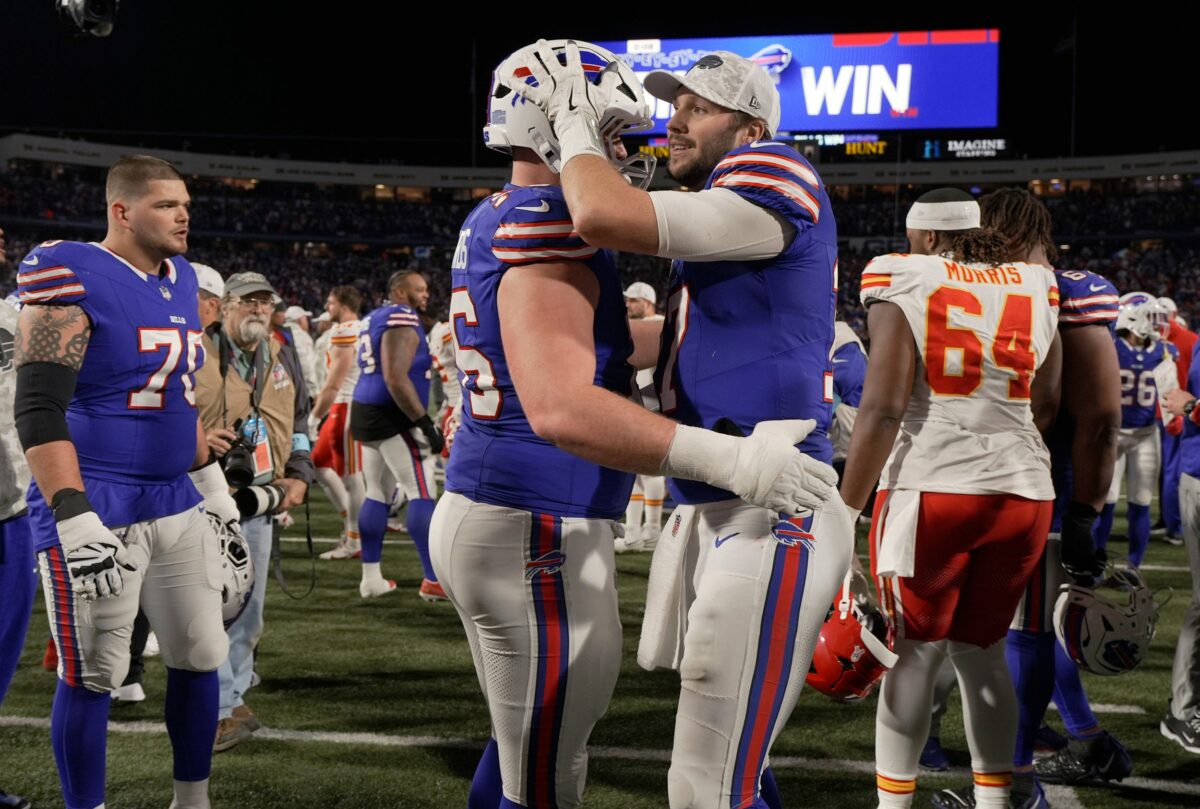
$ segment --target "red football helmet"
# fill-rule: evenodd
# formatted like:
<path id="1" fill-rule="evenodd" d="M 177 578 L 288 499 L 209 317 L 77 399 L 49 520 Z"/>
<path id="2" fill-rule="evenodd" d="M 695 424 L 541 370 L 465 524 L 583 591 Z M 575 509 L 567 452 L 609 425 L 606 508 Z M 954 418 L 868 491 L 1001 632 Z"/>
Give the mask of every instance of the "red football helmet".
<path id="1" fill-rule="evenodd" d="M 867 697 L 876 685 L 899 659 L 893 651 L 885 619 L 870 599 L 869 588 L 862 574 L 851 568 L 822 628 L 806 682 L 820 692 L 838 701 L 853 701 Z M 859 584 L 856 594 L 853 584 Z"/>

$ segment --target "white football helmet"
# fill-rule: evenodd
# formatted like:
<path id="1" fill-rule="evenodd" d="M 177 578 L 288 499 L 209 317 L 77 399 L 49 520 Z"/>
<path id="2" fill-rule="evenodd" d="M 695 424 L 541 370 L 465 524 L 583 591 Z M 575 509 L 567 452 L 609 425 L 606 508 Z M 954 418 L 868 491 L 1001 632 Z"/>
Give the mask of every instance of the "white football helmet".
<path id="1" fill-rule="evenodd" d="M 1166 309 L 1153 297 L 1146 292 L 1129 292 L 1121 296 L 1116 327 L 1116 331 L 1128 330 L 1134 335 L 1145 340 L 1162 340 L 1169 328 L 1170 317 Z"/>
<path id="2" fill-rule="evenodd" d="M 540 59 L 535 43 L 517 50 L 495 68 L 489 93 L 488 118 L 483 131 L 484 143 L 491 149 L 511 155 L 513 147 L 531 148 L 556 173 L 561 172 L 561 149 L 551 123 L 538 105 L 525 97 L 520 88 L 508 86 L 508 76 L 524 77 L 526 82 L 537 86 L 528 65 Z M 655 158 L 641 153 L 621 158 L 620 135 L 646 130 L 652 126 L 652 108 L 637 77 L 629 67 L 608 50 L 588 42 L 576 41 L 584 70 L 595 84 L 604 71 L 617 71 L 620 80 L 612 97 L 612 102 L 599 121 L 599 131 L 605 135 L 605 149 L 610 161 L 632 184 L 645 189 L 653 174 Z M 567 40 L 558 39 L 547 43 L 564 65 Z"/>
<path id="3" fill-rule="evenodd" d="M 217 536 L 219 541 L 222 587 L 222 615 L 225 628 L 229 629 L 245 609 L 251 595 L 254 579 L 253 565 L 247 542 L 236 527 L 237 523 L 227 524 L 210 512 L 208 516 L 210 524 Z"/>
<path id="4" fill-rule="evenodd" d="M 1138 572 L 1132 569 L 1117 569 L 1106 581 L 1095 587 L 1087 587 L 1077 584 L 1063 584 L 1055 605 L 1054 620 L 1057 637 L 1069 657 L 1085 670 L 1099 675 L 1112 676 L 1130 671 L 1141 663 L 1155 634 L 1159 607 Z M 1101 593 L 1101 588 L 1117 595 L 1118 600 L 1114 600 Z"/>

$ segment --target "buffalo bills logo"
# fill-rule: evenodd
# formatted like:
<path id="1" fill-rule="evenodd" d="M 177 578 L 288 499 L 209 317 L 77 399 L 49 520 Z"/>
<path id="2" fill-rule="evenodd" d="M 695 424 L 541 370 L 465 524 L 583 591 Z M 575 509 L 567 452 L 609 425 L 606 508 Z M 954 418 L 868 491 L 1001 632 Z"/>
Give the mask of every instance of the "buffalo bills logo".
<path id="1" fill-rule="evenodd" d="M 807 529 L 811 527 L 812 517 L 795 517 L 778 522 L 772 530 L 772 537 L 781 544 L 790 547 L 802 546 L 811 553 L 815 537 Z"/>
<path id="2" fill-rule="evenodd" d="M 704 56 L 693 65 L 692 69 L 704 70 L 717 68 L 724 64 L 723 59 L 715 54 L 709 54 Z"/>
<path id="3" fill-rule="evenodd" d="M 559 573 L 566 561 L 565 554 L 558 550 L 552 550 L 527 563 L 525 576 L 527 580 L 532 581 L 535 575 L 539 573 L 549 576 Z"/>
<path id="4" fill-rule="evenodd" d="M 760 50 L 749 58 L 750 60 L 762 67 L 771 77 L 775 83 L 779 83 L 782 72 L 791 64 L 793 57 L 791 50 L 780 44 L 772 44 Z"/>
<path id="5" fill-rule="evenodd" d="M 1116 671 L 1127 671 L 1136 667 L 1141 659 L 1141 653 L 1139 647 L 1134 643 L 1126 639 L 1121 639 L 1108 642 L 1103 650 L 1102 657 L 1107 665 Z"/>

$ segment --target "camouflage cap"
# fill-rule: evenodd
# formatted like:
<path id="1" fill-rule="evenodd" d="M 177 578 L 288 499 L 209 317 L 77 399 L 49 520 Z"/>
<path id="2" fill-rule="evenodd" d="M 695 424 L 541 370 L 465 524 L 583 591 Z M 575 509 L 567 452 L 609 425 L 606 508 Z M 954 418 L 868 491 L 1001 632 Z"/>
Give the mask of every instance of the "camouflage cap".
<path id="1" fill-rule="evenodd" d="M 673 102 L 678 92 L 682 89 L 727 108 L 744 112 L 765 122 L 767 127 L 766 138 L 774 137 L 778 129 L 780 117 L 780 100 L 778 90 L 768 73 L 753 61 L 728 51 L 714 51 L 702 57 L 682 77 L 665 70 L 655 70 L 646 75 L 643 83 L 647 92 L 662 100 Z"/>

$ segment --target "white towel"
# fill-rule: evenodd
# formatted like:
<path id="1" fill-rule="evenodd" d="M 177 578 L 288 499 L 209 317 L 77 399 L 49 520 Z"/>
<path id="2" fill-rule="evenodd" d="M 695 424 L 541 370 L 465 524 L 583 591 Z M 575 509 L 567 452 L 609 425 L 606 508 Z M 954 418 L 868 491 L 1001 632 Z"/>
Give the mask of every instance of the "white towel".
<path id="1" fill-rule="evenodd" d="M 910 577 L 914 575 L 915 563 L 915 547 L 920 505 L 920 492 L 909 490 L 889 490 L 883 517 L 882 531 L 877 536 L 875 575 L 881 577 Z"/>
<path id="2" fill-rule="evenodd" d="M 683 580 L 685 555 L 684 550 L 691 536 L 695 519 L 695 507 L 681 505 L 676 508 L 667 523 L 654 550 L 648 584 L 646 604 L 637 656 L 638 664 L 647 671 L 660 667 L 677 669 L 682 658 L 686 619 L 685 589 Z"/>

